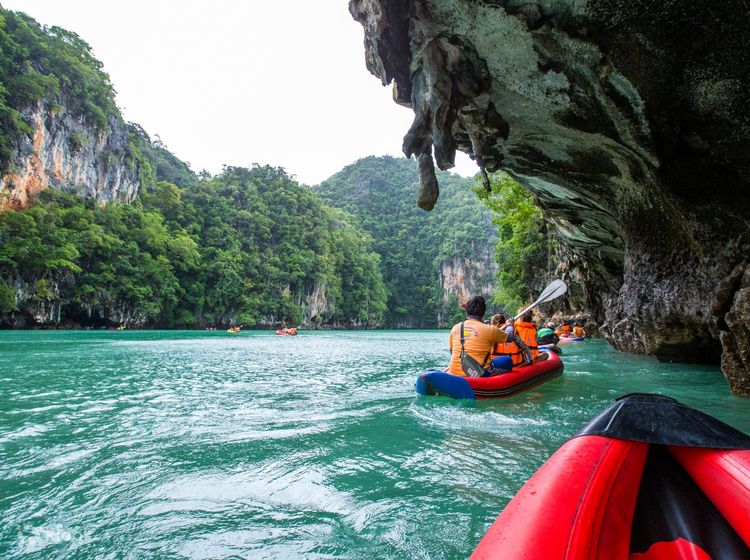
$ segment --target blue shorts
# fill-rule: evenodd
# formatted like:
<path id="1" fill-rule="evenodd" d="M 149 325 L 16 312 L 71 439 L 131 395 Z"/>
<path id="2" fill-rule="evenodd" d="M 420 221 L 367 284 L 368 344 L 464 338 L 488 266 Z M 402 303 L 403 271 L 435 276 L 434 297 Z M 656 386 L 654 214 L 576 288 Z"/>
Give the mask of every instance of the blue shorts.
<path id="1" fill-rule="evenodd" d="M 512 358 L 509 356 L 500 356 L 491 360 L 491 366 L 486 371 L 484 376 L 496 375 L 498 374 L 507 372 L 511 370 L 513 366 Z"/>

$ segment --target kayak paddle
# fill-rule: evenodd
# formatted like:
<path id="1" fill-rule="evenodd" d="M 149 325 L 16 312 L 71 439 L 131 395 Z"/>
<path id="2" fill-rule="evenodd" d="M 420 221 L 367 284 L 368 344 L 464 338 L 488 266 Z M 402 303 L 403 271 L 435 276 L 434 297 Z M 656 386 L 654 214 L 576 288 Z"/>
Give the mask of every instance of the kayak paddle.
<path id="1" fill-rule="evenodd" d="M 520 312 L 513 318 L 514 321 L 524 315 L 525 313 L 539 305 L 555 299 L 566 293 L 567 289 L 567 285 L 562 280 L 558 279 L 559 280 L 553 280 L 542 292 L 536 301 Z"/>

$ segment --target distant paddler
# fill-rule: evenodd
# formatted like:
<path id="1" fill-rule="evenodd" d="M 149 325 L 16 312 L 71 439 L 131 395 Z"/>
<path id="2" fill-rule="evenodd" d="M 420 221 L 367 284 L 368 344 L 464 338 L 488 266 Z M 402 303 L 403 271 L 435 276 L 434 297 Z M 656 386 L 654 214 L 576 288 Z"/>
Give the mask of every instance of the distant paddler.
<path id="1" fill-rule="evenodd" d="M 546 327 L 539 329 L 537 333 L 537 341 L 540 346 L 545 345 L 556 344 L 559 340 L 559 336 L 555 332 L 555 328 L 556 326 L 554 322 L 548 322 Z"/>
<path id="2" fill-rule="evenodd" d="M 557 345 L 560 340 L 559 336 L 555 332 L 556 326 L 554 322 L 548 322 L 546 327 L 542 328 L 537 331 L 537 340 L 540 350 L 549 351 L 559 354 L 563 352 Z"/>
<path id="3" fill-rule="evenodd" d="M 560 324 L 555 331 L 558 336 L 562 338 L 564 337 L 568 337 L 572 335 L 572 331 L 571 324 L 574 321 L 565 321 Z"/>

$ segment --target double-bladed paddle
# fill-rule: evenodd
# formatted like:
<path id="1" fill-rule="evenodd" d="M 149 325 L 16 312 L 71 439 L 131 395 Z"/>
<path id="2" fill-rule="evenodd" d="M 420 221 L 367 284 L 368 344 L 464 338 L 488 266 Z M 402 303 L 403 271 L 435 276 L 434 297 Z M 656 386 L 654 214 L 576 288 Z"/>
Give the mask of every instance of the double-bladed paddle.
<path id="1" fill-rule="evenodd" d="M 515 321 L 530 310 L 543 303 L 545 303 L 555 299 L 566 293 L 567 289 L 567 285 L 562 280 L 558 279 L 552 281 L 541 293 L 537 300 L 517 314 L 513 319 Z"/>

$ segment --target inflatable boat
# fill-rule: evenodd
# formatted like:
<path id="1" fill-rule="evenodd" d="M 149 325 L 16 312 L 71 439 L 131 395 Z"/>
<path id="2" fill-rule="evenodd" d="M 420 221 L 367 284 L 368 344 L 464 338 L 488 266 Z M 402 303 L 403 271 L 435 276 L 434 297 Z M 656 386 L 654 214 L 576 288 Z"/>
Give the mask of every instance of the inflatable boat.
<path id="1" fill-rule="evenodd" d="M 566 344 L 571 343 L 582 342 L 586 339 L 584 337 L 562 336 L 561 336 L 559 341 L 558 344 Z"/>
<path id="2" fill-rule="evenodd" d="M 472 378 L 453 375 L 441 370 L 427 370 L 418 377 L 416 384 L 416 392 L 421 395 L 441 395 L 461 399 L 480 399 L 509 397 L 560 376 L 563 371 L 563 363 L 557 354 L 550 353 L 547 360 L 528 366 L 513 369 L 509 372 L 491 377 Z"/>
<path id="3" fill-rule="evenodd" d="M 589 560 L 737 560 L 750 558 L 750 437 L 713 418 L 661 395 L 632 394 L 616 400 L 613 406 L 592 421 L 559 449 L 527 482 L 505 508 L 474 551 L 471 559 Z"/>

